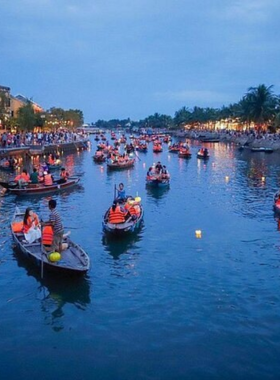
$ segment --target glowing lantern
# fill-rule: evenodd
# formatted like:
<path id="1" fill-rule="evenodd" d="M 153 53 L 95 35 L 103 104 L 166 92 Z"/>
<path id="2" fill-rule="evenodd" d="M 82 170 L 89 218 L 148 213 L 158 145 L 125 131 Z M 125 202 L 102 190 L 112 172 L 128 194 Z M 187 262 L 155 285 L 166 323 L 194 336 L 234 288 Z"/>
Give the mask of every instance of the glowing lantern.
<path id="1" fill-rule="evenodd" d="M 196 230 L 195 232 L 196 238 L 201 238 L 202 237 L 202 233 L 201 230 Z"/>

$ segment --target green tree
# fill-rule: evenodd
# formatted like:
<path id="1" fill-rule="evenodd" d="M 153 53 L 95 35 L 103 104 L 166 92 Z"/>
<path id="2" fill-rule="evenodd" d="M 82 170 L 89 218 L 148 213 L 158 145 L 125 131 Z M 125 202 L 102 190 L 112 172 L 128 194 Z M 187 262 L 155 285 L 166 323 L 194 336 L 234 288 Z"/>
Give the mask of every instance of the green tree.
<path id="1" fill-rule="evenodd" d="M 36 116 L 31 102 L 29 100 L 28 103 L 20 108 L 19 108 L 16 120 L 19 127 L 23 130 L 32 131 L 36 125 Z"/>
<path id="2" fill-rule="evenodd" d="M 243 120 L 249 122 L 253 122 L 260 126 L 265 125 L 274 118 L 277 112 L 277 107 L 279 103 L 279 98 L 274 94 L 272 90 L 273 86 L 266 87 L 263 83 L 257 87 L 250 87 L 247 93 L 240 102 L 241 110 L 241 115 Z"/>

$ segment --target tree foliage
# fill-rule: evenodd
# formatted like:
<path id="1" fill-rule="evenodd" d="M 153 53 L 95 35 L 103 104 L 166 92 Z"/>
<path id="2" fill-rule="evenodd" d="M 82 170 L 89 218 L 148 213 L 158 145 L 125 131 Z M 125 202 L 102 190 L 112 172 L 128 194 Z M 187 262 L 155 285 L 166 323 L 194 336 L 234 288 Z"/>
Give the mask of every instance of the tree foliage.
<path id="1" fill-rule="evenodd" d="M 21 130 L 23 130 L 32 131 L 36 125 L 36 116 L 31 102 L 29 101 L 28 100 L 27 104 L 19 108 L 16 119 L 17 124 Z"/>

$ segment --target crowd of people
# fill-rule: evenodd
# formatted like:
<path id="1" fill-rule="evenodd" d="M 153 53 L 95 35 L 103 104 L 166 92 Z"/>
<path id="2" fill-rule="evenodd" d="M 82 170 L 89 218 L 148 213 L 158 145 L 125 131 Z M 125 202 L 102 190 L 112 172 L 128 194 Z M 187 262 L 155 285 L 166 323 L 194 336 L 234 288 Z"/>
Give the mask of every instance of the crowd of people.
<path id="1" fill-rule="evenodd" d="M 15 133 L 9 132 L 3 132 L 0 136 L 0 147 L 4 148 L 21 147 L 23 146 L 38 145 L 59 144 L 64 143 L 75 142 L 80 140 L 88 136 L 82 133 L 72 132 L 68 130 L 61 130 L 56 132 L 19 132 Z"/>

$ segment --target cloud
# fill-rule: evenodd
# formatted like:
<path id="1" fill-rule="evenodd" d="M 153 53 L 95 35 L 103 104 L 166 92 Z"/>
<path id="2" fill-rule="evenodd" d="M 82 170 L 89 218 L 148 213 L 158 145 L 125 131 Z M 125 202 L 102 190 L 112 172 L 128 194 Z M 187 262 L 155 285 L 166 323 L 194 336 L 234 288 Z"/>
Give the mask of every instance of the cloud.
<path id="1" fill-rule="evenodd" d="M 275 8 L 279 10 L 279 0 L 234 0 L 230 5 L 226 6 L 224 11 L 220 14 L 225 18 L 230 20 L 253 23 L 256 24 L 260 23 L 267 22 L 274 12 L 273 9 Z"/>

